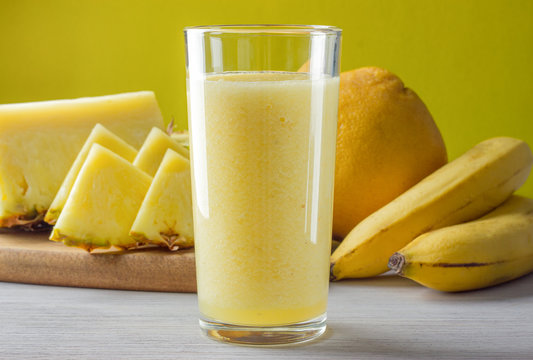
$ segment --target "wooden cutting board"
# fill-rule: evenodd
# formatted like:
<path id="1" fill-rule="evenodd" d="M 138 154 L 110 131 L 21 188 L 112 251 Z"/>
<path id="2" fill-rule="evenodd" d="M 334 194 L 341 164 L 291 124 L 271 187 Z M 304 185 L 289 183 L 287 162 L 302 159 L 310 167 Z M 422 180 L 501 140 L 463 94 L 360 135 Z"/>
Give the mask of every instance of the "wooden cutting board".
<path id="1" fill-rule="evenodd" d="M 190 249 L 173 252 L 156 248 L 100 253 L 89 253 L 84 250 L 70 247 L 48 240 L 48 232 L 37 233 L 19 232 L 4 230 L 0 231 L 0 281 L 15 282 L 50 285 L 115 289 L 180 292 L 196 292 L 196 284 L 194 251 Z"/>

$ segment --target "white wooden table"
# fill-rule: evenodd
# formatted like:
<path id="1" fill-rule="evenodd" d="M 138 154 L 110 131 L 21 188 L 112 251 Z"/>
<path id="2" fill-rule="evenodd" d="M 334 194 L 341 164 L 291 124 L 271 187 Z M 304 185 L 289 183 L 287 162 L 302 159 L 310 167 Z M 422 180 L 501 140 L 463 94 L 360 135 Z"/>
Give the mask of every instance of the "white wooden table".
<path id="1" fill-rule="evenodd" d="M 303 345 L 269 348 L 255 348 L 222 344 L 203 337 L 197 325 L 196 294 L 119 291 L 30 285 L 0 282 L 0 359 L 271 359 L 533 359 L 533 274 L 511 283 L 485 290 L 458 294 L 446 294 L 426 289 L 408 280 L 390 276 L 370 280 L 338 282 L 331 285 L 328 315 L 328 331 L 320 340 Z"/>

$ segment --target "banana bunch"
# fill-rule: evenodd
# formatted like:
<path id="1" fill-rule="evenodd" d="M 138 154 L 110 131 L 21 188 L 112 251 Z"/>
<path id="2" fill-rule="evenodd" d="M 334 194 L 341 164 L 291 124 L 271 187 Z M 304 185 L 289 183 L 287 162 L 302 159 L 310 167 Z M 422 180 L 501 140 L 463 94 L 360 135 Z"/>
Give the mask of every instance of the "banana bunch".
<path id="1" fill-rule="evenodd" d="M 533 199 L 516 196 L 512 196 L 509 200 L 491 212 L 477 220 L 470 222 L 447 227 L 421 235 L 391 257 L 389 261 L 389 267 L 400 275 L 411 279 L 433 289 L 452 292 L 476 289 L 494 285 L 514 279 L 533 271 Z"/>
<path id="2" fill-rule="evenodd" d="M 443 166 L 394 200 L 359 223 L 347 236 L 333 253 L 331 257 L 331 280 L 376 276 L 388 270 L 389 258 L 419 236 L 434 230 L 476 219 L 495 208 L 506 200 L 526 181 L 533 163 L 533 154 L 526 143 L 517 139 L 506 137 L 497 137 L 480 143 L 455 160 Z M 410 261 L 407 257 L 402 263 L 401 251 L 392 261 L 392 267 L 409 277 Z M 467 260 L 465 264 L 478 262 L 475 260 Z"/>

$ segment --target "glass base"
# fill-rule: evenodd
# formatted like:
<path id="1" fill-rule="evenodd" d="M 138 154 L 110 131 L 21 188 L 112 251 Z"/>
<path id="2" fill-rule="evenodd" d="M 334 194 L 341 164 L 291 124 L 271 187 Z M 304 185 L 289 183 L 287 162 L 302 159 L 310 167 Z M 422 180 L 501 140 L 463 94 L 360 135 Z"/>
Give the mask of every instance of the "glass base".
<path id="1" fill-rule="evenodd" d="M 326 313 L 316 318 L 304 322 L 286 325 L 274 326 L 248 326 L 228 324 L 212 320 L 200 319 L 199 324 L 204 334 L 211 339 L 228 343 L 256 346 L 295 344 L 310 341 L 319 337 L 326 331 Z"/>

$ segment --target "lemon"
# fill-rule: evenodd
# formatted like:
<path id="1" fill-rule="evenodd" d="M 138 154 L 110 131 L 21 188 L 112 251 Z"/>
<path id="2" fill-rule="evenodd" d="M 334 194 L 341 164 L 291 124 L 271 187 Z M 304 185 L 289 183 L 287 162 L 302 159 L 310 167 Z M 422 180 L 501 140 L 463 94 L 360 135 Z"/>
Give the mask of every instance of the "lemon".
<path id="1" fill-rule="evenodd" d="M 389 202 L 447 162 L 446 148 L 439 130 L 430 113 L 422 101 L 412 90 L 408 89 L 398 77 L 387 70 L 375 67 L 366 67 L 342 73 L 340 78 L 339 111 L 337 134 L 333 228 L 333 237 L 342 238 L 363 219 Z"/>

